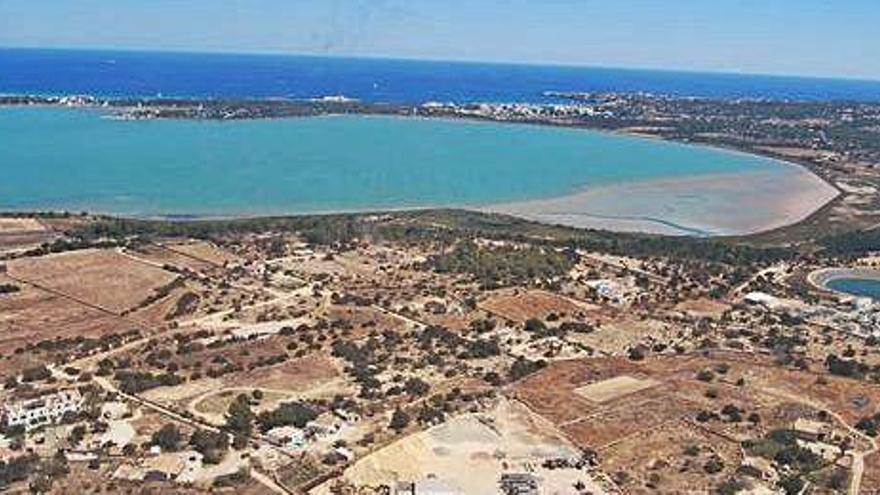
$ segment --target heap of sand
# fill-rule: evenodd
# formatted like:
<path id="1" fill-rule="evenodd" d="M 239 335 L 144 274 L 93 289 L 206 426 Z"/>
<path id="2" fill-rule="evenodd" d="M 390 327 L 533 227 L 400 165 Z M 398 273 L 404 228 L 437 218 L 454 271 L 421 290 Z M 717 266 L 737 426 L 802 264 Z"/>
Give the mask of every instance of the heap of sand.
<path id="1" fill-rule="evenodd" d="M 381 485 L 393 486 L 398 482 L 413 482 L 421 480 L 434 479 L 462 494 L 493 495 L 499 493 L 498 482 L 503 472 L 524 472 L 528 465 L 542 481 L 542 492 L 548 495 L 570 493 L 572 485 L 578 481 L 584 482 L 591 493 L 601 494 L 605 491 L 583 470 L 549 470 L 541 468 L 542 460 L 560 458 L 576 459 L 581 455 L 579 450 L 550 425 L 534 415 L 521 404 L 502 399 L 495 408 L 486 414 L 467 414 L 451 418 L 447 422 L 424 431 L 407 436 L 359 460 L 345 471 L 344 477 L 358 486 L 377 487 Z M 313 490 L 312 495 L 329 494 L 329 485 L 325 484 Z"/>

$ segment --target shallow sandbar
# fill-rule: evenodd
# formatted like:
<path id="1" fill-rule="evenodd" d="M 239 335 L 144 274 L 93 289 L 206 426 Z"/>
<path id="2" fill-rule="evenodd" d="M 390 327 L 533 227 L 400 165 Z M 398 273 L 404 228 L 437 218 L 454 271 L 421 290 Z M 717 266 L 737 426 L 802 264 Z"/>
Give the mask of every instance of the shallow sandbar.
<path id="1" fill-rule="evenodd" d="M 589 188 L 560 197 L 495 205 L 485 209 L 542 222 L 577 227 L 673 235 L 745 235 L 774 229 L 796 223 L 806 218 L 838 195 L 836 189 L 804 168 L 781 163 L 778 169 L 651 180 Z"/>

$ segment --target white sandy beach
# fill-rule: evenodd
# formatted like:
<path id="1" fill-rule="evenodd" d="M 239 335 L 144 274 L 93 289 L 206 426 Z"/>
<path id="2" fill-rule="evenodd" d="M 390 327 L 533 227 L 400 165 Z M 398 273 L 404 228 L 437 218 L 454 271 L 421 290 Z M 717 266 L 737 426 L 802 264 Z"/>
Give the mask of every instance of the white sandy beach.
<path id="1" fill-rule="evenodd" d="M 839 193 L 836 189 L 806 169 L 799 166 L 781 163 L 778 170 L 683 177 L 586 188 L 580 191 L 560 197 L 494 205 L 483 210 L 507 214 L 542 222 L 576 227 L 672 235 L 745 235 L 774 229 L 799 222 L 836 197 Z"/>

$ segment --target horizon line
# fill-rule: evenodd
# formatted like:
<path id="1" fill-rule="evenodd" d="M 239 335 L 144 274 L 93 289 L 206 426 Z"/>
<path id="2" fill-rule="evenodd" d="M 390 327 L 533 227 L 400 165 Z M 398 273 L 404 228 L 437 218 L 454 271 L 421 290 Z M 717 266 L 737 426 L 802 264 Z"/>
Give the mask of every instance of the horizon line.
<path id="1" fill-rule="evenodd" d="M 363 60 L 382 60 L 416 62 L 469 64 L 480 65 L 505 65 L 510 66 L 594 69 L 702 74 L 726 76 L 744 76 L 825 80 L 871 83 L 880 83 L 880 76 L 858 76 L 793 73 L 771 73 L 756 71 L 741 71 L 733 69 L 710 69 L 604 64 L 552 61 L 541 61 L 491 60 L 466 58 L 462 59 L 438 57 L 421 57 L 383 54 L 358 54 L 298 52 L 279 50 L 247 50 L 243 51 L 203 48 L 198 49 L 178 48 L 117 47 L 95 46 L 47 46 L 25 45 L 0 45 L 0 50 L 38 50 L 140 53 L 175 54 L 216 55 L 261 56 L 302 57 Z"/>

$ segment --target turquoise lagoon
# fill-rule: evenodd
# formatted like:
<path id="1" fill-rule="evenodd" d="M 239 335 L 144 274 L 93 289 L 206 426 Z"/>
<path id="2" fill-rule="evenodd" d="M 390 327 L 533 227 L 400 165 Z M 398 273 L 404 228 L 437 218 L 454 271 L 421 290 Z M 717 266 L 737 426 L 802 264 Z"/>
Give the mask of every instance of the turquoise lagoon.
<path id="1" fill-rule="evenodd" d="M 826 282 L 825 286 L 830 289 L 840 292 L 860 297 L 867 297 L 875 300 L 880 301 L 880 280 L 867 278 L 848 278 L 843 277 L 832 279 Z"/>
<path id="2" fill-rule="evenodd" d="M 584 130 L 463 121 L 369 116 L 340 116 L 276 120 L 216 121 L 161 120 L 121 121 L 95 109 L 0 108 L 0 210 L 54 209 L 145 216 L 205 215 L 238 216 L 450 206 L 474 207 L 559 196 L 592 187 L 658 179 L 787 169 L 770 159 L 707 148 Z"/>

